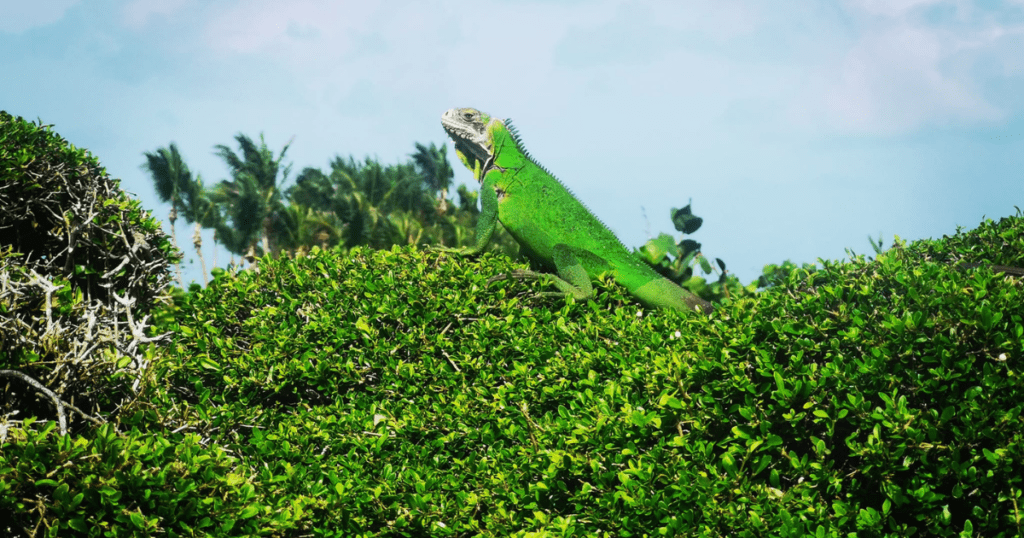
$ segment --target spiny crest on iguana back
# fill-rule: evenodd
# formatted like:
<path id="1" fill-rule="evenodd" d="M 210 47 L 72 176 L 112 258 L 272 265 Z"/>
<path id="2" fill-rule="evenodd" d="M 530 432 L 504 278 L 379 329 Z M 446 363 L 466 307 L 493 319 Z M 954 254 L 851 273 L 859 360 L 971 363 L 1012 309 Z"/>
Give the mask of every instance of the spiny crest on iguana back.
<path id="1" fill-rule="evenodd" d="M 610 232 L 611 230 L 600 218 L 596 216 L 578 196 L 567 186 L 531 155 L 523 142 L 518 130 L 514 125 L 510 117 L 500 121 L 509 133 L 518 151 L 528 160 L 549 176 L 560 184 L 593 216 L 598 223 Z M 624 244 L 614 233 L 612 233 L 620 245 L 628 251 Z"/>
<path id="2" fill-rule="evenodd" d="M 536 160 L 529 152 L 522 140 L 518 130 L 513 123 L 511 118 L 507 118 L 501 121 L 511 136 L 519 152 L 523 154 L 523 156 L 547 174 L 556 179 L 554 175 L 545 167 Z"/>

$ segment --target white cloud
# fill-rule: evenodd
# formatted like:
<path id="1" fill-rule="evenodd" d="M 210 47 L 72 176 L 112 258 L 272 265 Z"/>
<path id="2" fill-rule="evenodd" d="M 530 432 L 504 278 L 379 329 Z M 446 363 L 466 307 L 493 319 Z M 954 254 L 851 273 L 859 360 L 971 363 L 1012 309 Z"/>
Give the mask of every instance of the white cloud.
<path id="1" fill-rule="evenodd" d="M 561 76 L 567 68 L 584 79 L 602 82 L 601 88 L 635 82 L 642 87 L 677 94 L 677 108 L 691 114 L 723 107 L 741 114 L 732 104 L 748 98 L 786 113 L 759 115 L 774 130 L 787 128 L 777 122 L 791 121 L 797 128 L 885 135 L 914 131 L 929 126 L 998 122 L 1009 114 L 991 101 L 989 79 L 975 67 L 999 56 L 1003 72 L 1012 73 L 1023 63 L 996 51 L 1012 49 L 1013 39 L 996 40 L 1012 30 L 1004 13 L 986 11 L 957 0 L 846 0 L 836 9 L 822 9 L 813 3 L 801 2 L 786 9 L 772 10 L 757 2 L 723 2 L 651 3 L 644 10 L 621 4 L 599 16 L 565 23 L 547 35 L 564 35 L 559 45 Z M 687 73 L 681 84 L 669 84 L 672 73 Z M 608 76 L 612 65 L 618 65 L 629 74 Z"/>
<path id="2" fill-rule="evenodd" d="M 480 2 L 477 6 L 481 16 L 467 14 L 464 2 L 453 1 L 434 3 L 399 1 L 388 3 L 299 0 L 286 3 L 258 0 L 212 8 L 202 31 L 204 43 L 213 56 L 235 61 L 236 55 L 268 60 L 288 74 L 301 98 L 327 111 L 340 102 L 367 103 L 359 96 L 375 98 L 383 107 L 396 100 L 442 98 L 452 92 L 471 95 L 475 103 L 481 104 L 495 94 L 514 94 L 522 88 L 527 92 L 548 93 L 550 88 L 536 82 L 551 72 L 554 46 L 570 22 L 587 18 L 578 16 L 579 7 L 544 4 L 515 5 L 502 2 Z M 586 11 L 591 18 L 600 8 Z"/>
<path id="3" fill-rule="evenodd" d="M 30 29 L 48 25 L 60 20 L 68 9 L 79 3 L 79 0 L 51 0 L 36 2 L 14 0 L 4 4 L 0 18 L 0 32 L 7 33 L 21 33 Z"/>
<path id="4" fill-rule="evenodd" d="M 130 28 L 136 30 L 143 28 L 155 16 L 166 16 L 179 11 L 193 3 L 193 0 L 134 0 L 127 3 L 122 9 L 122 19 L 125 25 Z"/>
<path id="5" fill-rule="evenodd" d="M 763 14 L 760 5 L 746 1 L 726 0 L 701 0 L 699 1 L 653 3 L 651 7 L 654 21 L 658 24 L 669 24 L 678 32 L 698 35 L 720 42 L 750 34 L 763 22 Z M 624 10 L 636 10 L 635 6 L 625 3 L 620 8 Z"/>
<path id="6" fill-rule="evenodd" d="M 972 124 L 998 122 L 1010 114 L 988 101 L 983 90 L 986 84 L 974 67 L 980 60 L 991 57 L 1002 47 L 997 41 L 1008 32 L 1019 33 L 1021 29 L 1003 25 L 998 18 L 981 16 L 958 3 L 929 0 L 863 0 L 847 2 L 850 16 L 856 27 L 851 46 L 829 64 L 820 65 L 809 72 L 807 88 L 791 104 L 792 116 L 800 122 L 852 132 L 889 134 L 909 132 L 923 127 L 959 123 Z M 937 22 L 926 20 L 916 8 L 939 4 L 955 4 L 952 17 Z"/>
<path id="7" fill-rule="evenodd" d="M 299 60 L 313 56 L 330 57 L 347 52 L 351 48 L 350 36 L 353 31 L 378 26 L 371 20 L 378 10 L 372 2 L 333 2 L 322 0 L 298 0 L 285 3 L 266 0 L 257 0 L 236 4 L 213 13 L 206 25 L 206 39 L 215 52 L 242 53 L 265 52 L 280 58 Z"/>
<path id="8" fill-rule="evenodd" d="M 299 99 L 326 110 L 344 101 L 366 109 L 374 98 L 384 103 L 406 95 L 470 98 L 481 105 L 493 100 L 542 108 L 577 101 L 581 88 L 600 96 L 594 102 L 616 102 L 634 86 L 682 110 L 690 108 L 743 111 L 732 103 L 746 100 L 783 114 L 745 114 L 749 123 L 776 130 L 787 120 L 817 129 L 886 134 L 909 132 L 930 125 L 994 122 L 1008 115 L 985 93 L 989 81 L 974 68 L 980 62 L 997 60 L 1003 77 L 1024 71 L 1019 53 L 1022 29 L 1001 23 L 999 14 L 960 0 L 846 0 L 829 10 L 807 1 L 787 10 L 777 10 L 764 3 L 733 0 L 648 3 L 641 9 L 618 0 L 606 0 L 582 9 L 579 4 L 478 2 L 477 17 L 467 13 L 459 0 L 430 4 L 398 0 L 388 3 L 317 0 L 223 2 L 207 5 L 191 0 L 129 0 L 121 10 L 123 23 L 136 30 L 175 14 L 196 20 L 203 54 L 236 65 L 238 55 L 277 65 Z"/>
<path id="9" fill-rule="evenodd" d="M 903 15 L 917 7 L 929 5 L 957 3 L 956 1 L 942 0 L 847 0 L 845 3 L 849 6 L 854 7 L 853 11 L 861 11 L 868 14 L 892 17 Z"/>

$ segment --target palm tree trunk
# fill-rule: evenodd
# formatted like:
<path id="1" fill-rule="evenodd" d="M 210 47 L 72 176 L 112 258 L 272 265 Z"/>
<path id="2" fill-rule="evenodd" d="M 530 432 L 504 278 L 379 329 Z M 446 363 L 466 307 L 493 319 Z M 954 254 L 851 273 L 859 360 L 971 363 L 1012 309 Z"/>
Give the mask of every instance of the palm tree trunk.
<path id="1" fill-rule="evenodd" d="M 277 241 L 275 240 L 273 245 L 271 245 L 271 218 L 268 216 L 263 219 L 263 228 L 262 245 L 265 255 L 268 254 L 273 258 L 277 258 L 276 246 Z"/>
<path id="2" fill-rule="evenodd" d="M 176 205 L 172 203 L 172 207 L 169 213 L 168 219 L 171 226 L 171 234 L 173 247 L 180 252 L 176 239 L 176 229 L 175 225 L 177 218 L 177 209 Z M 175 265 L 179 287 L 184 288 L 181 270 L 181 262 L 175 263 Z"/>
<path id="3" fill-rule="evenodd" d="M 193 237 L 193 244 L 201 263 L 204 282 L 204 286 L 208 286 L 207 270 L 204 258 L 201 249 L 202 243 L 200 223 L 197 221 L 195 225 L 195 231 Z"/>
<path id="4" fill-rule="evenodd" d="M 217 233 L 215 228 L 213 239 L 214 244 L 213 261 L 213 268 L 217 268 L 218 266 Z"/>
<path id="5" fill-rule="evenodd" d="M 247 262 L 250 268 L 256 267 L 258 271 L 258 266 L 256 266 L 257 258 L 255 252 L 255 242 L 250 245 L 250 246 L 243 258 L 244 261 Z"/>

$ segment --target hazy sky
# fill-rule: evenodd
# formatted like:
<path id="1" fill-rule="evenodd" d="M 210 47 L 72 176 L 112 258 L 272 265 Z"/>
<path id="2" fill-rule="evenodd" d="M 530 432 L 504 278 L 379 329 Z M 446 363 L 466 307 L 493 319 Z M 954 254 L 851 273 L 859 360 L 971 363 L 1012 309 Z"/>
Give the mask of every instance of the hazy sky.
<path id="1" fill-rule="evenodd" d="M 694 235 L 709 257 L 721 257 L 745 284 L 758 275 L 764 263 L 844 258 L 844 247 L 871 253 L 866 236 L 938 237 L 1024 208 L 1024 2 L 902 0 L 790 1 L 417 1 L 49 0 L 42 2 L 0 0 L 0 110 L 51 124 L 74 145 L 90 149 L 123 185 L 165 221 L 169 206 L 159 203 L 142 165 L 143 153 L 176 142 L 189 164 L 210 186 L 228 175 L 212 148 L 242 132 L 256 139 L 262 131 L 275 153 L 294 136 L 286 161 L 294 163 L 292 176 L 306 166 L 325 168 L 333 155 L 375 156 L 387 164 L 406 160 L 416 142 L 448 142 L 438 119 L 447 108 L 473 106 L 498 117 L 513 117 L 528 148 L 632 248 L 661 232 L 673 232 L 668 209 L 691 203 L 705 226 Z M 188 248 L 192 229 L 178 221 L 179 241 Z M 457 182 L 475 183 L 469 173 L 455 161 Z M 202 280 L 194 266 L 186 278 Z"/>

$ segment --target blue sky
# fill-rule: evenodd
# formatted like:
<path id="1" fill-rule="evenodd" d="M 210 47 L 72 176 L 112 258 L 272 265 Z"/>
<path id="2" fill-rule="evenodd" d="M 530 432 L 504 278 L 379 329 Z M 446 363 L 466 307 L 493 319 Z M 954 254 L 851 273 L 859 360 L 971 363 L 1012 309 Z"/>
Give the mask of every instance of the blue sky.
<path id="1" fill-rule="evenodd" d="M 75 145 L 87 148 L 162 220 L 170 207 L 159 202 L 142 165 L 143 153 L 176 142 L 189 164 L 210 185 L 228 176 L 223 162 L 212 154 L 214 144 L 234 145 L 235 134 L 264 135 L 275 152 L 295 136 L 287 157 L 295 173 L 307 166 L 326 168 L 333 155 L 375 156 L 387 164 L 406 160 L 416 142 L 448 143 L 438 119 L 448 107 L 474 106 L 498 117 L 512 117 L 530 151 L 632 247 L 671 229 L 668 211 L 692 201 L 705 226 L 692 237 L 747 283 L 768 263 L 844 258 L 844 248 L 870 253 L 867 237 L 935 238 L 1024 208 L 1024 2 L 910 0 L 625 2 L 621 1 L 341 1 L 49 0 L 45 2 L 8 2 L 0 19 L 0 110 L 49 123 Z M 179 242 L 188 247 L 192 229 L 178 222 Z M 186 279 L 201 281 L 197 261 L 186 269 Z M 455 181 L 476 184 L 459 164 Z"/>

